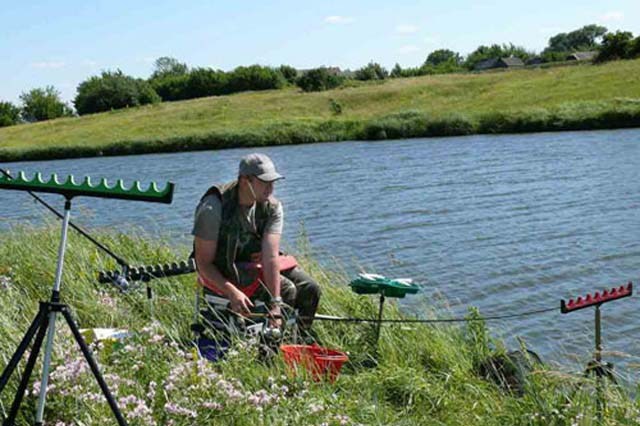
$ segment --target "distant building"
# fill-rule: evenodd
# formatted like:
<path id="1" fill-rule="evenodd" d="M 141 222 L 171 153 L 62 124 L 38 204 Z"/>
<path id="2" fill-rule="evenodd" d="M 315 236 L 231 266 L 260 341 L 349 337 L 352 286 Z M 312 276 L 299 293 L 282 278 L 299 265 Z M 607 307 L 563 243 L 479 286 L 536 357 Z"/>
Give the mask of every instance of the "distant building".
<path id="1" fill-rule="evenodd" d="M 492 58 L 481 61 L 477 63 L 474 67 L 474 71 L 480 71 L 489 69 L 502 68 L 521 68 L 525 66 L 524 62 L 520 58 L 516 57 L 508 57 L 504 58 Z"/>
<path id="2" fill-rule="evenodd" d="M 594 60 L 598 53 L 597 51 L 585 51 L 583 52 L 576 52 L 572 53 L 565 58 L 568 61 L 574 61 L 572 60 L 581 61 L 589 61 Z"/>
<path id="3" fill-rule="evenodd" d="M 531 58 L 526 61 L 526 65 L 539 65 L 544 63 L 544 62 L 543 58 L 542 58 L 538 56 Z"/>

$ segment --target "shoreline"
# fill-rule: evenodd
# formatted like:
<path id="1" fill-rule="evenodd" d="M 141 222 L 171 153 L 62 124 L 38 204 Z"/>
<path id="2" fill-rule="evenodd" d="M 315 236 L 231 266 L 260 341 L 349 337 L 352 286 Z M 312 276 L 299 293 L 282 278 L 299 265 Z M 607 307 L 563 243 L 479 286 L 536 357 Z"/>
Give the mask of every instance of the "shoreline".
<path id="1" fill-rule="evenodd" d="M 215 132 L 181 136 L 157 140 L 127 140 L 93 146 L 56 146 L 43 148 L 15 149 L 0 149 L 0 163 L 114 156 L 197 151 L 346 141 L 373 141 L 418 138 L 461 136 L 484 134 L 514 134 L 550 132 L 626 129 L 640 127 L 640 105 L 624 105 L 599 108 L 591 103 L 577 103 L 572 108 L 552 109 L 538 108 L 508 113 L 492 112 L 473 117 L 463 114 L 452 114 L 439 118 L 430 118 L 427 114 L 414 111 L 401 112 L 369 120 L 346 120 L 332 119 L 317 123 L 284 122 L 245 132 Z"/>

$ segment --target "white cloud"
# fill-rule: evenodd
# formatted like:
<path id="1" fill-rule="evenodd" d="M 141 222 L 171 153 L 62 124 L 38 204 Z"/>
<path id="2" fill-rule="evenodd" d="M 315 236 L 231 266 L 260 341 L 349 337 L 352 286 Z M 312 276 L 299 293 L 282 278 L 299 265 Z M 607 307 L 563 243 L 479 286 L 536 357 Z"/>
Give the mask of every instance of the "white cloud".
<path id="1" fill-rule="evenodd" d="M 64 67 L 66 65 L 65 62 L 61 61 L 42 61 L 38 62 L 34 62 L 30 64 L 33 68 L 46 69 L 56 69 Z"/>
<path id="2" fill-rule="evenodd" d="M 421 50 L 418 46 L 412 45 L 406 45 L 401 47 L 400 46 L 399 53 L 402 54 L 409 54 L 417 52 Z"/>
<path id="3" fill-rule="evenodd" d="M 402 34 L 413 34 L 417 32 L 418 32 L 419 28 L 417 26 L 413 25 L 403 24 L 404 25 L 400 25 L 396 26 L 396 32 Z"/>
<path id="4" fill-rule="evenodd" d="M 622 12 L 616 11 L 610 11 L 600 16 L 600 20 L 606 22 L 620 21 L 624 19 L 624 15 Z"/>
<path id="5" fill-rule="evenodd" d="M 348 24 L 354 22 L 354 18 L 336 15 L 337 16 L 329 16 L 324 19 L 325 24 L 326 23 L 333 24 Z"/>

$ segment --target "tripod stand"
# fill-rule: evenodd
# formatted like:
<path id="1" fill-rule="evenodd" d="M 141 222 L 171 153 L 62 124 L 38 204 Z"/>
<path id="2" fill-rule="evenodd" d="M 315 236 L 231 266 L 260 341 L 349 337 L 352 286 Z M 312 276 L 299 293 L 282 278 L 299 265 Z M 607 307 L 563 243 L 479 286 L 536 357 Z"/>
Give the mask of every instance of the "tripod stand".
<path id="1" fill-rule="evenodd" d="M 71 176 L 61 185 L 54 174 L 48 182 L 43 182 L 39 174 L 31 181 L 25 178 L 22 172 L 18 177 L 14 179 L 0 176 L 0 188 L 18 190 L 37 191 L 63 194 L 66 198 L 54 285 L 49 301 L 41 301 L 37 314 L 0 377 L 0 392 L 1 394 L 32 341 L 34 342 L 7 418 L 3 421 L 3 426 L 14 426 L 16 418 L 46 334 L 47 338 L 45 346 L 40 390 L 35 417 L 35 426 L 42 426 L 55 329 L 57 314 L 61 313 L 71 331 L 116 419 L 119 426 L 126 426 L 127 424 L 112 394 L 109 389 L 91 352 L 72 317 L 70 308 L 61 302 L 60 291 L 71 209 L 71 198 L 80 195 L 107 198 L 115 198 L 170 203 L 173 195 L 173 184 L 169 183 L 164 191 L 158 191 L 154 184 L 146 191 L 141 191 L 137 182 L 130 190 L 124 189 L 121 181 L 111 189 L 104 180 L 97 186 L 92 186 L 88 178 L 80 185 L 76 184 Z"/>

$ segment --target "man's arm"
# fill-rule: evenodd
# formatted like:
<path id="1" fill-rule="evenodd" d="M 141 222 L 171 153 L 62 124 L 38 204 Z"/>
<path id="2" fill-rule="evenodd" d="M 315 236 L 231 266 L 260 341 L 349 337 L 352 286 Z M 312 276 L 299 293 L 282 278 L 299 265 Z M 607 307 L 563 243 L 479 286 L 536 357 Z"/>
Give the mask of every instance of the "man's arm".
<path id="1" fill-rule="evenodd" d="M 279 250 L 281 235 L 269 233 L 263 237 L 261 251 L 262 255 L 263 273 L 265 284 L 270 293 L 272 298 L 281 297 L 281 288 L 279 262 Z M 276 326 L 280 326 L 283 322 L 279 318 L 281 311 L 279 303 L 270 307 L 270 314 L 276 317 L 270 323 Z"/>
<path id="2" fill-rule="evenodd" d="M 213 263 L 215 259 L 217 247 L 217 240 L 205 240 L 196 236 L 194 237 L 195 253 L 195 259 L 198 273 L 202 278 L 203 285 L 225 295 L 229 300 L 232 308 L 235 312 L 244 313 L 248 312 L 253 305 L 249 298 L 236 288 L 234 284 L 227 280 Z"/>
<path id="3" fill-rule="evenodd" d="M 272 298 L 281 296 L 280 289 L 279 250 L 281 235 L 268 233 L 263 237 L 261 250 L 263 267 L 263 275 L 265 282 L 265 284 L 270 293 Z"/>

